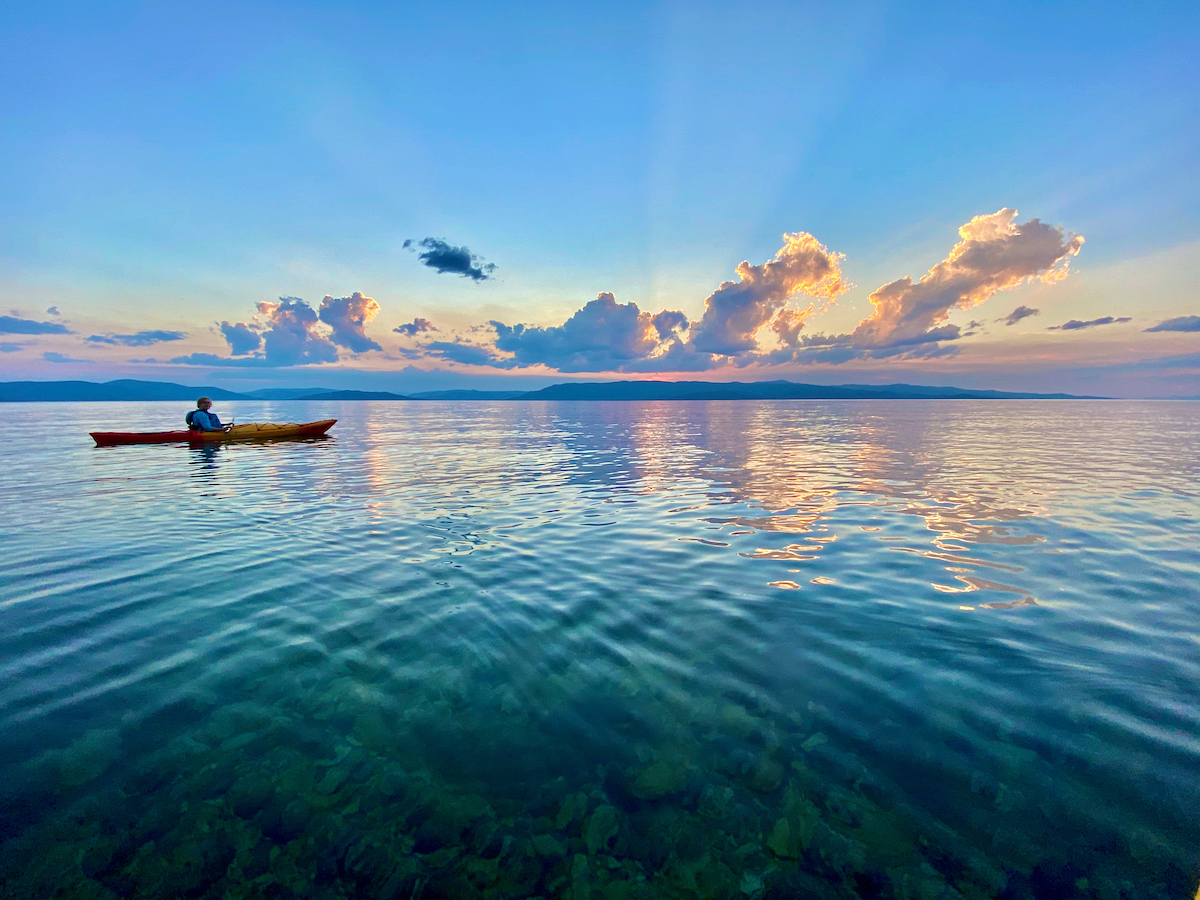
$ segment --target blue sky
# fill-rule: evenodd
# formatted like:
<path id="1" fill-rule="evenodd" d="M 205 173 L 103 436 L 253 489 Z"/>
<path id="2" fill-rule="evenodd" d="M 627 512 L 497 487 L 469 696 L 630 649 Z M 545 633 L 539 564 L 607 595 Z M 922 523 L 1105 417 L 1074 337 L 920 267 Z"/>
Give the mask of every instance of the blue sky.
<path id="1" fill-rule="evenodd" d="M 620 377 L 928 382 L 1158 396 L 1200 393 L 1200 332 L 1188 329 L 1200 309 L 1199 15 L 1195 5 L 660 4 L 552 5 L 197 4 L 190 6 L 46 3 L 10 11 L 0 41 L 0 289 L 9 319 L 62 327 L 0 334 L 0 371 L 10 379 L 136 377 L 247 386 L 294 383 L 410 389 Z M 864 341 L 860 323 L 881 315 L 870 295 L 907 275 L 915 281 L 953 255 L 963 225 L 1008 208 L 1010 263 L 1021 255 L 1031 218 L 1063 230 L 1058 250 L 1002 277 L 987 271 L 903 344 Z M 773 292 L 717 295 L 743 260 L 760 268 L 786 249 L 783 233 L 809 233 L 840 269 L 841 285 L 825 297 L 798 270 Z M 719 327 L 710 305 L 756 303 L 754 350 L 698 358 L 695 335 Z M 438 238 L 496 268 L 478 279 L 424 265 L 417 243 Z M 337 326 L 318 313 L 321 303 L 358 293 L 374 301 Z M 218 324 L 243 325 L 265 338 L 261 347 L 234 355 Z M 303 298 L 314 313 L 310 323 L 279 323 L 279 297 Z M 645 323 L 661 310 L 681 311 L 691 327 L 660 334 Z M 542 356 L 491 326 L 538 328 Z M 407 336 L 392 329 L 421 317 L 438 329 Z M 998 321 L 1020 306 L 1039 311 L 1008 325 Z M 111 338 L 177 333 L 175 340 Z M 284 342 L 286 324 L 307 349 Z"/>

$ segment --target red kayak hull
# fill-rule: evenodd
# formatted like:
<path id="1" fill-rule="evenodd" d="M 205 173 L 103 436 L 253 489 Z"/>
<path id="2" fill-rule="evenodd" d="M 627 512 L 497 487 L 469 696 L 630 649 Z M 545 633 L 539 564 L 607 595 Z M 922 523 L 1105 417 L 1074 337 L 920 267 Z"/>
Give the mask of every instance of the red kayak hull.
<path id="1" fill-rule="evenodd" d="M 198 445 L 239 441 L 256 441 L 318 437 L 324 435 L 337 420 L 332 419 L 306 423 L 295 424 L 255 423 L 233 426 L 229 431 L 211 432 L 178 431 L 125 433 L 121 432 L 90 432 L 97 446 L 140 444 L 182 443 Z"/>

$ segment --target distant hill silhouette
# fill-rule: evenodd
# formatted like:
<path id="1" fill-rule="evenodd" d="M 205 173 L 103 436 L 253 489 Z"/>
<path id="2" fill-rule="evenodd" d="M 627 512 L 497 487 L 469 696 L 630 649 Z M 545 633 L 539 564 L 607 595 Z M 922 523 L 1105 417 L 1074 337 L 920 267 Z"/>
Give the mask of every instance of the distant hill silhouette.
<path id="1" fill-rule="evenodd" d="M 326 391 L 306 395 L 294 398 L 304 400 L 406 400 L 412 399 L 408 396 L 387 392 L 374 392 L 350 390 L 342 390 L 340 391 Z"/>
<path id="2" fill-rule="evenodd" d="M 669 400 L 874 399 L 1101 399 L 1060 393 L 1011 392 L 902 384 L 825 386 L 783 381 L 740 383 L 685 381 L 626 381 L 599 383 L 564 383 L 529 392 L 459 390 L 431 391 L 405 395 L 382 391 L 372 391 L 272 388 L 240 393 L 213 387 L 197 387 L 161 382 L 121 380 L 100 384 L 82 381 L 33 382 L 29 381 L 0 383 L 0 402 L 95 401 L 193 401 L 204 394 L 215 400 L 545 400 L 606 401 Z"/>
<path id="3" fill-rule="evenodd" d="M 413 399 L 428 400 L 510 400 L 523 398 L 527 392 L 519 391 L 486 391 L 466 389 L 459 389 L 455 390 L 431 391 L 415 393 L 410 395 Z"/>
<path id="4" fill-rule="evenodd" d="M 522 395 L 525 400 L 706 400 L 819 399 L 1086 399 L 1063 393 L 1049 394 L 920 386 L 902 384 L 825 386 L 782 381 L 743 383 L 621 381 L 623 382 L 558 384 Z"/>

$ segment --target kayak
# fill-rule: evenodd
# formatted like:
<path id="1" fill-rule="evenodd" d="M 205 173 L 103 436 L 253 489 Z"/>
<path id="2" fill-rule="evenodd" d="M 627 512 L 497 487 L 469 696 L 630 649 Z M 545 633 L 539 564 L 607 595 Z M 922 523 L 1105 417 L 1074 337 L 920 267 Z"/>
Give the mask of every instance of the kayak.
<path id="1" fill-rule="evenodd" d="M 195 444 L 251 440 L 266 440 L 317 437 L 321 436 L 337 422 L 336 418 L 306 423 L 258 423 L 236 424 L 226 430 L 203 432 L 186 430 L 157 432 L 90 432 L 97 446 L 185 442 Z"/>

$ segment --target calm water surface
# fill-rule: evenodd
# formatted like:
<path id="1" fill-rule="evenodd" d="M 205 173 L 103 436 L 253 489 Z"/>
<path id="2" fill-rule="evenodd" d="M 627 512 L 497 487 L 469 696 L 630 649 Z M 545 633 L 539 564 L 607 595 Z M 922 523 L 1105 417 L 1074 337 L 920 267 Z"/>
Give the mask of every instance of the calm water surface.
<path id="1" fill-rule="evenodd" d="M 333 403 L 225 403 L 239 421 L 339 418 L 330 440 L 256 445 L 92 448 L 87 429 L 173 427 L 185 404 L 6 404 L 0 471 L 7 523 L 0 540 L 0 891 L 7 897 L 739 898 L 1191 898 L 1200 875 L 1200 404 L 1091 402 Z"/>

